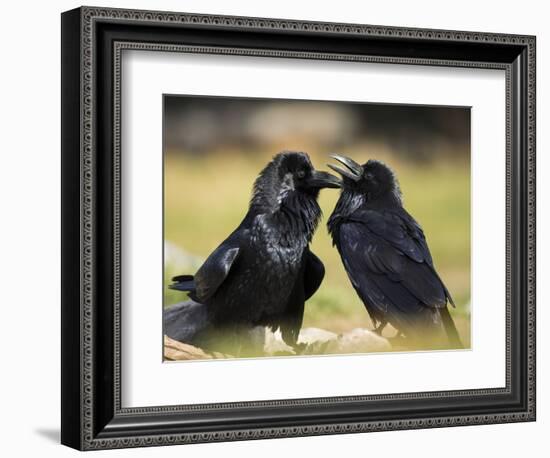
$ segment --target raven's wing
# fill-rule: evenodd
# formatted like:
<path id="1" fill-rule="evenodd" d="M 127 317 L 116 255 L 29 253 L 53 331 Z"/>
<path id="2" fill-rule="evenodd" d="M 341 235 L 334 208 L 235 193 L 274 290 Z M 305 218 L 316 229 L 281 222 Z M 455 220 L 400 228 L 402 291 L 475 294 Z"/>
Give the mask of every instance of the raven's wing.
<path id="1" fill-rule="evenodd" d="M 439 279 L 444 289 L 446 297 L 450 304 L 455 308 L 455 304 L 449 292 L 437 273 L 434 266 L 431 254 L 429 250 L 423 230 L 419 224 L 405 209 L 401 208 L 398 214 L 402 221 L 407 232 L 419 247 L 422 253 L 425 262 L 429 264 L 433 272 Z"/>
<path id="2" fill-rule="evenodd" d="M 195 291 L 192 298 L 202 303 L 207 302 L 215 293 L 222 284 L 228 275 L 238 256 L 240 250 L 237 246 L 224 242 L 215 250 L 210 255 L 194 276 Z"/>
<path id="3" fill-rule="evenodd" d="M 304 267 L 304 286 L 305 300 L 309 299 L 319 288 L 323 280 L 325 273 L 325 269 L 321 260 L 313 253 L 308 249 L 305 254 Z"/>
<path id="4" fill-rule="evenodd" d="M 303 256 L 302 270 L 297 280 L 289 297 L 286 309 L 284 313 L 280 318 L 279 324 L 283 340 L 288 344 L 294 346 L 297 341 L 303 320 L 304 309 L 305 301 L 311 297 L 317 290 L 321 284 L 325 274 L 325 269 L 321 260 L 307 248 Z"/>
<path id="5" fill-rule="evenodd" d="M 442 286 L 445 298 L 440 301 L 435 301 L 433 296 L 426 297 L 418 296 L 421 300 L 426 299 L 425 305 L 429 306 L 442 307 L 446 305 L 447 300 L 454 306 L 453 300 L 434 267 L 432 257 L 422 228 L 411 215 L 402 208 L 398 210 L 383 211 L 368 209 L 359 211 L 353 214 L 349 221 L 358 223 L 366 228 L 374 239 L 379 241 L 383 245 L 388 245 L 405 257 L 423 266 L 416 270 L 425 274 L 424 280 L 431 280 L 432 287 Z M 409 288 L 414 289 L 415 285 L 410 282 L 406 282 Z M 408 266 L 415 266 L 415 264 L 404 263 Z M 385 254 L 391 257 L 391 252 Z"/>
<path id="6" fill-rule="evenodd" d="M 419 224 L 403 208 L 399 211 L 386 211 L 380 210 L 366 209 L 355 212 L 349 219 L 350 222 L 356 222 L 365 226 L 369 231 L 383 239 L 401 253 L 418 262 L 425 262 L 432 266 L 434 265 L 426 241 L 423 231 Z"/>
<path id="7" fill-rule="evenodd" d="M 373 308 L 373 316 L 384 317 L 401 329 L 418 329 L 420 325 L 430 325 L 432 320 L 441 320 L 435 309 L 446 307 L 448 296 L 446 289 L 433 267 L 432 259 L 423 234 L 418 224 L 414 225 L 405 214 L 385 211 L 365 210 L 355 214 L 348 222 L 341 224 L 338 247 L 347 272 L 354 287 L 365 304 Z"/>

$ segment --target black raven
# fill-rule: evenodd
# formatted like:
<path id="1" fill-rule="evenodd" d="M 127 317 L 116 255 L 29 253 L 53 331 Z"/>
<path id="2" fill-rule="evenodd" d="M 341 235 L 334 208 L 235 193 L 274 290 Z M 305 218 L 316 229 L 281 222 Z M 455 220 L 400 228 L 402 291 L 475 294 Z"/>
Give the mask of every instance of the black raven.
<path id="1" fill-rule="evenodd" d="M 343 166 L 330 164 L 331 168 L 342 175 L 343 181 L 341 195 L 328 222 L 329 231 L 342 259 L 345 268 L 353 286 L 365 306 L 379 334 L 389 322 L 398 332 L 398 336 L 404 336 L 409 345 L 427 348 L 462 347 L 457 330 L 447 308 L 447 303 L 454 304 L 449 292 L 436 272 L 423 230 L 417 221 L 403 208 L 399 184 L 392 170 L 380 161 L 370 160 L 362 166 L 344 156 L 332 155 Z"/>
<path id="2" fill-rule="evenodd" d="M 265 326 L 275 330 L 280 328 L 284 341 L 291 346 L 297 346 L 297 339 L 302 323 L 305 302 L 319 287 L 324 276 L 324 265 L 308 248 L 321 215 L 317 199 L 320 189 L 340 187 L 340 179 L 328 173 L 314 170 L 308 154 L 285 151 L 276 155 L 256 179 L 248 212 L 238 227 L 210 255 L 194 276 L 185 275 L 174 277 L 170 288 L 188 292 L 193 302 L 165 312 L 165 332 L 171 337 L 211 349 L 218 344 L 222 335 L 223 351 L 242 354 L 247 351 L 243 338 L 253 326 Z"/>

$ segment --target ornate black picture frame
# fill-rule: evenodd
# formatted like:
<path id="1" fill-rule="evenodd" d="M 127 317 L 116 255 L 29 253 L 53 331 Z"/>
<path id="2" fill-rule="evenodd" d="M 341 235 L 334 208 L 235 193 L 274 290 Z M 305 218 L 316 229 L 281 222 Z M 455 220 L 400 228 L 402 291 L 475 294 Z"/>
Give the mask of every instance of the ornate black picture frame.
<path id="1" fill-rule="evenodd" d="M 83 450 L 420 428 L 497 423 L 535 420 L 535 37 L 528 36 L 252 18 L 82 7 L 62 14 L 62 444 Z M 315 59 L 501 69 L 506 71 L 506 200 L 506 384 L 505 388 L 345 397 L 138 408 L 121 407 L 120 358 L 120 238 L 120 56 L 123 49 Z"/>

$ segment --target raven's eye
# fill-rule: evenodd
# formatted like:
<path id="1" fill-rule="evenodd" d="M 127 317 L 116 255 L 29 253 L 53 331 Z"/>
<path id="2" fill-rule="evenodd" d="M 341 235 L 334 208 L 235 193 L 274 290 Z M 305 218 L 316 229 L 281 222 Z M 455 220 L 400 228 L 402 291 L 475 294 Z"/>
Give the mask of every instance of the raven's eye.
<path id="1" fill-rule="evenodd" d="M 301 179 L 305 177 L 305 171 L 303 170 L 299 170 L 297 173 L 297 177 Z"/>
<path id="2" fill-rule="evenodd" d="M 375 178 L 373 173 L 369 172 L 366 175 L 366 179 L 369 180 L 375 181 L 374 178 Z"/>

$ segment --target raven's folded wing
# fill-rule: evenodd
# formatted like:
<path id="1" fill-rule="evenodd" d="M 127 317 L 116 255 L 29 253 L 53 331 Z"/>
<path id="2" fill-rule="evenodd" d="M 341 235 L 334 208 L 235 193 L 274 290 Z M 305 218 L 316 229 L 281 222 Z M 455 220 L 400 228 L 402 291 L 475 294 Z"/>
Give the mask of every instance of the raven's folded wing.
<path id="1" fill-rule="evenodd" d="M 325 269 L 321 260 L 313 253 L 308 249 L 304 257 L 305 266 L 304 267 L 304 286 L 305 300 L 309 299 L 319 288 L 323 280 L 325 273 Z"/>
<path id="2" fill-rule="evenodd" d="M 210 255 L 199 269 L 194 277 L 195 289 L 195 293 L 193 298 L 203 303 L 209 300 L 215 293 L 225 280 L 238 257 L 239 251 L 238 247 L 223 243 Z"/>
<path id="3" fill-rule="evenodd" d="M 321 284 L 325 274 L 324 265 L 317 256 L 307 249 L 303 256 L 303 262 L 302 269 L 290 294 L 285 311 L 276 321 L 275 326 L 280 326 L 283 339 L 287 344 L 294 346 L 297 341 L 303 320 L 304 309 L 305 301 L 311 297 L 318 289 Z"/>
<path id="4" fill-rule="evenodd" d="M 418 326 L 418 319 L 428 320 L 433 314 L 421 313 L 425 309 L 444 308 L 447 303 L 447 290 L 432 267 L 431 258 L 426 258 L 416 240 L 406 233 L 406 229 L 387 226 L 385 233 L 379 230 L 385 224 L 379 220 L 383 215 L 370 214 L 370 220 L 349 222 L 341 225 L 339 249 L 347 272 L 354 287 L 363 301 L 391 320 L 400 322 L 403 327 Z"/>
<path id="5" fill-rule="evenodd" d="M 403 209 L 396 211 L 382 211 L 370 209 L 366 209 L 355 212 L 349 219 L 350 222 L 356 222 L 365 226 L 371 233 L 380 237 L 386 242 L 397 250 L 411 259 L 418 262 L 425 262 L 432 266 L 433 264 L 431 255 L 428 248 L 424 234 L 419 224 Z"/>
<path id="6" fill-rule="evenodd" d="M 381 211 L 368 209 L 355 212 L 349 222 L 356 222 L 364 226 L 369 231 L 372 236 L 378 236 L 380 240 L 386 243 L 408 258 L 422 264 L 427 264 L 430 268 L 433 277 L 438 279 L 444 290 L 445 296 L 454 307 L 453 299 L 437 273 L 434 267 L 431 254 L 422 229 L 413 217 L 402 208 L 395 210 L 389 210 Z"/>

